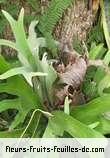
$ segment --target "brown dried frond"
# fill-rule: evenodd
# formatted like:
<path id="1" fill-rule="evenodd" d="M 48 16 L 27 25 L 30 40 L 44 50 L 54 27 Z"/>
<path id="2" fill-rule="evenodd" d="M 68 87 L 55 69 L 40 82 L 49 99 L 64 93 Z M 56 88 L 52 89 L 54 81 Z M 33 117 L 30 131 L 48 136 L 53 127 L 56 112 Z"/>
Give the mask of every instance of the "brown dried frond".
<path id="1" fill-rule="evenodd" d="M 76 53 L 72 52 L 68 54 L 69 63 L 66 65 L 62 64 L 64 63 L 58 63 L 60 64 L 56 65 L 55 70 L 57 71 L 58 75 L 58 79 L 56 85 L 57 85 L 54 90 L 54 94 L 56 99 L 55 102 L 55 104 L 56 106 L 63 105 L 65 97 L 68 96 L 71 101 L 72 104 L 75 104 L 75 101 L 77 101 L 77 99 L 75 99 L 76 95 L 78 99 L 78 97 L 79 91 L 83 81 L 87 68 L 87 63 L 83 57 L 81 57 L 78 55 L 76 55 Z M 74 61 L 72 60 L 70 60 L 70 55 L 73 60 L 74 57 Z M 63 72 L 62 70 L 63 68 Z M 76 92 L 77 92 L 78 92 L 77 94 Z"/>

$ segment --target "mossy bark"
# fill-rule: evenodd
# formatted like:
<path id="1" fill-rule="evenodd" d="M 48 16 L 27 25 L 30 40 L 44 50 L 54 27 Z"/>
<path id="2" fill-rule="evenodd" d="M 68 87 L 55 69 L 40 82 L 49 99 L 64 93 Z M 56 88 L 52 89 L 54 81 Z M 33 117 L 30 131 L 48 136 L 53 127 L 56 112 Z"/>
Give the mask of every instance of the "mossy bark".
<path id="1" fill-rule="evenodd" d="M 91 28 L 95 19 L 96 13 L 98 9 L 97 7 L 95 11 L 93 9 L 93 1 L 83 0 L 76 0 L 78 1 L 74 1 L 74 2 L 64 13 L 61 19 L 57 24 L 54 30 L 54 34 L 55 38 L 56 38 L 62 43 L 72 43 L 74 36 L 80 41 L 86 41 L 86 39 L 87 35 Z M 99 5 L 99 4 L 100 3 L 96 4 Z"/>
<path id="2" fill-rule="evenodd" d="M 75 2 L 66 10 L 65 11 L 60 20 L 56 25 L 54 30 L 53 33 L 54 37 L 62 43 L 69 42 L 67 43 L 72 43 L 72 40 L 76 38 L 81 42 L 86 40 L 87 34 L 92 26 L 93 22 L 94 22 L 94 18 L 97 11 L 96 11 L 94 15 L 93 7 L 94 8 L 97 10 L 98 8 L 98 6 L 99 0 L 75 0 Z M 40 9 L 36 8 L 36 10 L 31 7 L 30 6 L 28 2 L 29 1 L 20 0 L 14 1 L 16 0 L 9 0 L 8 3 L 8 5 L 16 5 L 18 6 L 16 12 L 15 18 L 17 18 L 20 10 L 23 7 L 25 10 L 25 14 L 28 18 L 29 15 L 29 17 L 34 15 L 36 17 L 39 13 L 43 13 L 43 12 L 47 7 L 49 5 L 49 1 L 51 0 L 39 0 L 35 2 L 40 4 Z M 8 22 L 0 38 L 4 38 L 13 41 L 14 39 L 12 32 L 9 25 L 8 26 Z M 12 57 L 16 55 L 16 52 L 14 51 L 10 48 L 2 47 L 2 53 L 6 56 Z M 7 5 L 0 5 L 0 8 L 6 10 L 7 12 Z M 28 22 L 25 23 L 25 29 L 27 33 L 28 23 Z"/>

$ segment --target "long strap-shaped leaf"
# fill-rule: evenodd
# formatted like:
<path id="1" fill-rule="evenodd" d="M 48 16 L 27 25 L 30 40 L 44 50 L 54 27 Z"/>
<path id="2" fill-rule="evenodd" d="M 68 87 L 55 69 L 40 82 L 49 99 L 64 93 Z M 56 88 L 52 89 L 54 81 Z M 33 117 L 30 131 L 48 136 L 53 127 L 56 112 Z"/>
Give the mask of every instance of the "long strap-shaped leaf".
<path id="1" fill-rule="evenodd" d="M 16 50 L 17 50 L 16 44 L 13 42 L 7 40 L 1 39 L 0 40 L 0 45 L 3 45 L 8 46 Z"/>
<path id="2" fill-rule="evenodd" d="M 16 46 L 18 51 L 19 49 L 19 52 L 17 52 L 26 58 L 26 59 L 29 63 L 29 65 L 30 65 L 35 69 L 36 67 L 35 60 L 29 47 L 28 44 L 26 37 L 26 36 L 23 25 L 24 11 L 24 9 L 22 8 L 18 19 L 17 21 L 13 19 L 13 18 L 8 12 L 4 11 L 2 11 L 4 15 L 7 19 L 9 22 L 13 32 L 16 40 Z"/>
<path id="3" fill-rule="evenodd" d="M 79 138 L 95 138 L 104 137 L 98 132 L 97 132 L 94 130 L 90 128 L 86 125 L 82 123 L 76 119 L 60 111 L 56 111 L 52 113 L 53 115 L 53 117 L 50 117 L 48 125 L 46 130 L 44 134 L 44 137 L 47 138 L 47 137 L 49 138 L 54 137 L 63 136 L 64 131 L 68 132 L 71 136 Z"/>
<path id="4" fill-rule="evenodd" d="M 37 76 L 45 76 L 48 74 L 41 72 L 31 72 L 33 71 L 29 68 L 31 67 L 16 67 L 18 68 L 14 68 L 9 70 L 1 75 L 0 74 L 0 78 L 1 80 L 6 79 L 13 76 L 18 75 L 23 75 L 27 82 L 32 86 L 33 85 L 32 82 L 32 77 Z"/>
<path id="5" fill-rule="evenodd" d="M 93 123 L 99 120 L 99 117 L 104 113 L 110 111 L 110 94 L 106 95 L 105 95 L 97 98 L 86 104 L 87 105 L 77 107 L 72 110 L 71 115 L 75 118 L 79 120 L 84 123 L 88 124 L 88 125 Z"/>
<path id="6" fill-rule="evenodd" d="M 110 1 L 108 0 L 101 0 L 100 2 L 102 13 L 102 20 L 104 32 L 107 45 L 110 50 Z"/>

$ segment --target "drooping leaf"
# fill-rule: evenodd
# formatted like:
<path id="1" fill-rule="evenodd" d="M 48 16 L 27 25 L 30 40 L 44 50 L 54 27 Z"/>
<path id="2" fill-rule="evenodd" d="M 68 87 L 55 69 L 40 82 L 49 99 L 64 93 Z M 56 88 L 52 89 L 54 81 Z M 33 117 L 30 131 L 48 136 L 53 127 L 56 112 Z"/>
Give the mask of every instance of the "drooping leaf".
<path id="1" fill-rule="evenodd" d="M 0 80 L 6 79 L 13 76 L 18 75 L 23 75 L 27 82 L 32 86 L 32 77 L 37 76 L 46 76 L 47 74 L 46 73 L 38 72 L 31 72 L 33 71 L 29 68 L 31 67 L 19 67 L 11 69 L 4 73 L 5 74 L 0 75 Z"/>
<path id="2" fill-rule="evenodd" d="M 0 45 L 3 45 L 8 46 L 16 50 L 17 50 L 16 44 L 13 42 L 7 40 L 1 39 L 0 40 Z"/>
<path id="3" fill-rule="evenodd" d="M 95 123 L 93 122 L 99 121 L 100 116 L 104 113 L 108 111 L 110 111 L 110 95 L 108 94 L 97 98 L 82 106 L 77 107 L 72 110 L 71 112 L 71 116 L 72 116 L 82 122 L 89 125 L 90 124 Z"/>
<path id="4" fill-rule="evenodd" d="M 63 136 L 64 132 L 65 131 L 69 133 L 72 137 L 83 138 L 95 138 L 100 137 L 102 138 L 103 136 L 101 134 L 90 128 L 86 125 L 82 123 L 74 118 L 60 111 L 56 111 L 52 113 L 53 115 L 54 116 L 50 118 L 49 121 L 47 128 L 44 134 L 44 137 L 49 137 L 47 138 L 54 137 Z"/>

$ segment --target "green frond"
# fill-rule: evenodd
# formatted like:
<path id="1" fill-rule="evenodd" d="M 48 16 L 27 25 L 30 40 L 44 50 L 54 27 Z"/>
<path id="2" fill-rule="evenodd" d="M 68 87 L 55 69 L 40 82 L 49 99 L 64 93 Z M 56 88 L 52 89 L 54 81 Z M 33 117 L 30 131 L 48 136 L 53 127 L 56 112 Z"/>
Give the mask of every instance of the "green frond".
<path id="1" fill-rule="evenodd" d="M 52 33 L 53 29 L 60 18 L 61 18 L 64 11 L 66 9 L 75 1 L 73 0 L 52 0 L 50 3 L 49 7 L 47 9 L 41 17 L 39 23 L 38 27 L 41 32 L 45 35 L 45 33 L 50 32 L 48 33 Z"/>
<path id="2" fill-rule="evenodd" d="M 54 40 L 52 36 L 52 32 L 56 24 L 60 19 L 61 18 L 64 11 L 66 9 L 75 1 L 73 0 L 52 0 L 49 5 L 49 6 L 42 16 L 40 17 L 38 27 L 39 30 L 43 35 L 46 39 L 48 47 L 51 51 L 54 58 L 55 57 L 57 56 L 57 46 L 55 44 Z"/>

